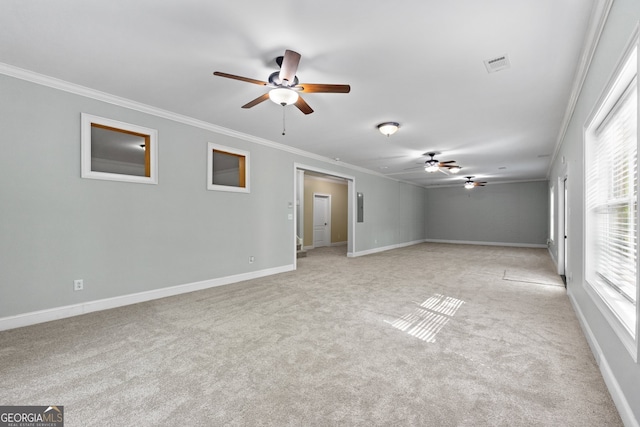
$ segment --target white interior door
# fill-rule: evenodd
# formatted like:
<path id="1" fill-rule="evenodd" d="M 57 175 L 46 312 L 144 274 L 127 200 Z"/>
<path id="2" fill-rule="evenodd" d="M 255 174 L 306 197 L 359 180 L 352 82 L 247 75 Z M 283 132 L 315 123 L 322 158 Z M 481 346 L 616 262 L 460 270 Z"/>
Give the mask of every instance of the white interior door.
<path id="1" fill-rule="evenodd" d="M 330 245 L 330 232 L 331 228 L 330 219 L 330 195 L 314 194 L 313 205 L 313 247 L 315 248 Z"/>

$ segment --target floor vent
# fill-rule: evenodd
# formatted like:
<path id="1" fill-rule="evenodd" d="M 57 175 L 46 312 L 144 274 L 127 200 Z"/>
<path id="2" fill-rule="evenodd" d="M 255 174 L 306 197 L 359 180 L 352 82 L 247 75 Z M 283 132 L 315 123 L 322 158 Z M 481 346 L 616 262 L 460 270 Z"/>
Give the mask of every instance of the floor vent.
<path id="1" fill-rule="evenodd" d="M 510 63 L 509 59 L 507 55 L 502 55 L 502 56 L 490 59 L 484 61 L 486 69 L 490 73 L 496 72 L 502 70 L 510 68 Z"/>

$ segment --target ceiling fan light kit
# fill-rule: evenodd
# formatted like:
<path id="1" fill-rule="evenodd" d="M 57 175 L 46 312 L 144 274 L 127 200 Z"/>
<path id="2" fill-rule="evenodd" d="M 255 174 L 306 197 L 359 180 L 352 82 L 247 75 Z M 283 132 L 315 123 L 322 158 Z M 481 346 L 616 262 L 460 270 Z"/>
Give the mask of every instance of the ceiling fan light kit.
<path id="1" fill-rule="evenodd" d="M 425 171 L 430 173 L 434 173 L 438 171 L 439 170 L 439 166 L 438 162 L 433 160 L 430 160 L 426 162 L 425 167 Z"/>
<path id="2" fill-rule="evenodd" d="M 269 99 L 275 103 L 284 106 L 294 104 L 298 101 L 299 96 L 297 92 L 291 89 L 285 88 L 276 88 L 269 91 Z"/>
<path id="3" fill-rule="evenodd" d="M 397 132 L 400 126 L 399 123 L 395 122 L 385 122 L 378 125 L 377 126 L 378 130 L 384 135 L 388 137 L 393 134 Z"/>

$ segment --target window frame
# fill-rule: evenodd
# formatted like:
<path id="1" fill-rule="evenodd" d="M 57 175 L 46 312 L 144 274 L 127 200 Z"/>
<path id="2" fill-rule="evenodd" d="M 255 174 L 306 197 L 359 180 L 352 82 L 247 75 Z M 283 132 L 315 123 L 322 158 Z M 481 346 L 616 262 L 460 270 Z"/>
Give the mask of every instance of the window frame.
<path id="1" fill-rule="evenodd" d="M 583 266 L 584 288 L 591 299 L 617 335 L 636 363 L 638 362 L 639 345 L 640 313 L 638 301 L 640 301 L 640 257 L 637 253 L 639 218 L 637 189 L 640 178 L 638 161 L 636 157 L 636 193 L 634 202 L 636 207 L 635 218 L 636 262 L 636 303 L 629 302 L 621 293 L 615 291 L 612 287 L 596 283 L 588 266 L 591 258 L 590 247 L 591 236 L 596 234 L 588 229 L 592 224 L 588 207 L 590 185 L 588 172 L 589 166 L 593 160 L 591 151 L 594 151 L 596 129 L 606 120 L 608 115 L 615 109 L 618 102 L 625 95 L 625 91 L 637 76 L 639 68 L 639 51 L 640 41 L 637 27 L 635 32 L 617 65 L 607 85 L 595 105 L 584 126 L 584 207 L 585 219 L 583 229 Z M 636 119 L 640 118 L 640 109 L 636 103 Z M 638 130 L 636 130 L 636 145 L 638 142 Z"/>
<path id="2" fill-rule="evenodd" d="M 84 113 L 81 113 L 81 178 L 148 184 L 158 184 L 158 130 Z M 132 175 L 121 173 L 102 172 L 92 170 L 92 138 L 91 133 L 92 127 L 138 136 L 144 138 L 146 147 L 145 162 L 145 172 L 146 176 Z"/>
<path id="3" fill-rule="evenodd" d="M 246 193 L 250 193 L 250 152 L 210 142 L 208 144 L 207 167 L 207 190 Z M 213 184 L 214 175 L 213 170 L 214 159 L 213 158 L 214 151 L 229 155 L 236 156 L 240 158 L 238 171 L 240 186 Z"/>

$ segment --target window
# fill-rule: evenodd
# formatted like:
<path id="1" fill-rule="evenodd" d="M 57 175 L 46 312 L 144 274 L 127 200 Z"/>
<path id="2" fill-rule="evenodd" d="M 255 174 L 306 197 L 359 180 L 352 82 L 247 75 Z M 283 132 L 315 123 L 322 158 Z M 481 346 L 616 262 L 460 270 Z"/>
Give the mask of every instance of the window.
<path id="1" fill-rule="evenodd" d="M 81 118 L 81 177 L 86 178 L 152 184 L 157 184 L 157 131 L 139 126 L 82 113 Z"/>
<path id="2" fill-rule="evenodd" d="M 594 300 L 632 354 L 637 359 L 637 327 L 638 267 L 637 244 L 638 222 L 637 124 L 638 108 L 637 71 L 637 39 L 614 80 L 588 124 L 585 133 L 585 179 L 585 221 L 585 277 L 588 285 L 593 291 Z"/>
<path id="3" fill-rule="evenodd" d="M 208 143 L 208 160 L 207 189 L 212 190 L 240 192 L 250 192 L 249 181 L 249 153 L 245 151 Z"/>

